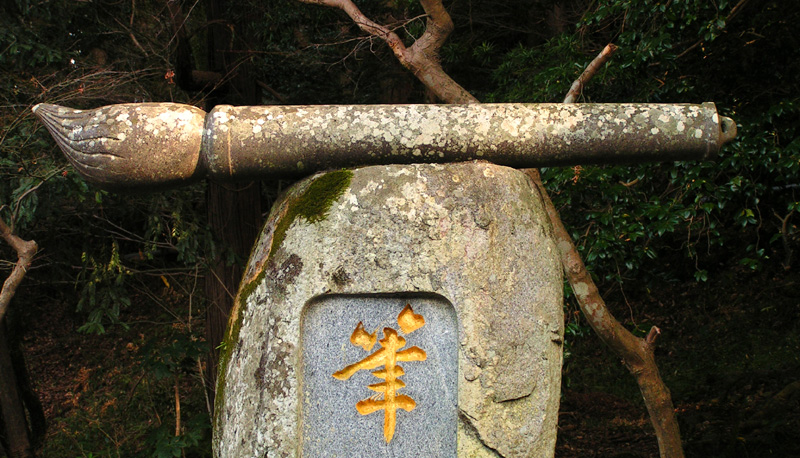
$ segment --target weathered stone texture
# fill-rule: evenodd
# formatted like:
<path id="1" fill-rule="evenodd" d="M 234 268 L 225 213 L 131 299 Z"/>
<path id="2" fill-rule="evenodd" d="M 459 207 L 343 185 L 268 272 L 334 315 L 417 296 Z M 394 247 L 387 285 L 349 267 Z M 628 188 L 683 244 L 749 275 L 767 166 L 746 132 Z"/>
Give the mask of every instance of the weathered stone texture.
<path id="1" fill-rule="evenodd" d="M 48 104 L 39 104 L 32 109 L 43 122 L 72 165 L 86 180 L 106 189 L 143 189 L 153 190 L 185 184 L 201 177 L 204 172 L 201 162 L 201 149 L 205 112 L 193 106 L 173 103 L 139 103 L 111 105 L 84 111 Z"/>
<path id="2" fill-rule="evenodd" d="M 302 359 L 300 372 L 303 398 L 301 408 L 302 434 L 302 457 L 307 458 L 329 458 L 333 456 L 364 457 L 394 456 L 456 458 L 458 410 L 458 332 L 457 319 L 452 304 L 438 297 L 411 295 L 396 296 L 366 295 L 326 295 L 321 299 L 308 304 L 303 318 L 301 346 Z M 368 371 L 358 371 L 345 381 L 331 375 L 382 347 L 376 342 L 370 350 L 350 344 L 349 340 L 358 322 L 362 323 L 366 332 L 379 339 L 385 336 L 385 327 L 398 330 L 396 316 L 407 304 L 426 321 L 424 325 L 410 333 L 400 333 L 408 341 L 404 348 L 420 347 L 426 354 L 425 361 L 398 362 L 403 374 L 399 378 L 404 384 L 396 394 L 409 396 L 416 404 L 412 411 L 396 410 L 396 428 L 392 428 L 392 441 L 387 445 L 384 434 L 385 414 L 382 410 L 363 416 L 358 413 L 356 404 L 377 393 L 367 388 L 369 384 L 381 383 L 380 379 Z"/>
<path id="3" fill-rule="evenodd" d="M 457 450 L 458 457 L 553 457 L 560 389 L 563 329 L 561 268 L 540 199 L 524 174 L 509 168 L 479 162 L 443 165 L 378 166 L 316 175 L 294 186 L 274 208 L 250 260 L 223 353 L 214 437 L 215 457 L 298 457 L 302 449 L 302 345 L 302 322 L 310 304 L 330 296 L 368 297 L 377 293 L 404 296 L 427 295 L 452 304 L 457 322 L 458 405 Z M 372 456 L 407 456 L 390 444 Z M 321 201 L 313 212 L 295 207 Z M 409 362 L 407 372 L 422 363 Z M 352 322 L 341 324 L 351 330 Z"/>
<path id="4" fill-rule="evenodd" d="M 413 105 L 289 106 L 217 106 L 208 114 L 192 106 L 162 103 L 158 104 L 120 104 L 85 111 L 41 103 L 33 108 L 79 173 L 97 185 L 114 190 L 177 186 L 207 175 L 218 180 L 235 180 L 305 174 L 321 170 L 382 164 L 415 163 L 447 163 L 483 159 L 498 164 L 515 167 L 708 159 L 736 136 L 736 124 L 729 118 L 719 116 L 713 103 L 699 105 L 681 104 L 511 104 Z"/>

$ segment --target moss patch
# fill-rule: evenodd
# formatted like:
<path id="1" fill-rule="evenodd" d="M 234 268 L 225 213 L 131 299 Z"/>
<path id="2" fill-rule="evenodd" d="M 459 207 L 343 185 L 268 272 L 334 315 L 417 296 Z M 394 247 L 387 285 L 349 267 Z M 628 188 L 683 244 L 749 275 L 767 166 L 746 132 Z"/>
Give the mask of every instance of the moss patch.
<path id="1" fill-rule="evenodd" d="M 229 332 L 221 345 L 216 390 L 214 414 L 214 429 L 218 430 L 219 426 L 218 422 L 224 405 L 222 389 L 225 385 L 227 367 L 235 346 L 239 339 L 239 333 L 246 308 L 245 304 L 247 299 L 264 279 L 269 261 L 285 238 L 286 232 L 296 218 L 301 217 L 311 223 L 322 221 L 326 218 L 331 205 L 343 194 L 350 184 L 353 173 L 349 170 L 341 170 L 327 173 L 319 177 L 309 184 L 305 191 L 288 203 L 286 213 L 276 224 L 269 253 L 262 269 L 254 279 L 240 287 L 235 321 L 228 324 Z"/>
<path id="2" fill-rule="evenodd" d="M 352 171 L 346 170 L 342 170 L 327 173 L 313 181 L 302 194 L 289 203 L 286 214 L 276 225 L 268 258 L 272 256 L 283 241 L 287 230 L 297 217 L 302 217 L 311 223 L 324 220 L 331 206 L 344 192 L 350 184 L 352 176 Z"/>

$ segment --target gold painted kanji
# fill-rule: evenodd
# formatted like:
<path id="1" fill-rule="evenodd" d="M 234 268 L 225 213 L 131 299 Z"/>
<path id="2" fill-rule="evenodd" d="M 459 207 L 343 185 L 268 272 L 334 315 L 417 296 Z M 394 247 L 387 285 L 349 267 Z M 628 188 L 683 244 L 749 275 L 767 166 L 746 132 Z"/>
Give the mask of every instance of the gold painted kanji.
<path id="1" fill-rule="evenodd" d="M 396 413 L 399 408 L 410 412 L 416 407 L 416 403 L 410 396 L 396 392 L 407 385 L 398 378 L 406 373 L 397 362 L 426 361 L 427 355 L 425 351 L 416 346 L 401 350 L 406 344 L 406 339 L 398 334 L 397 330 L 389 327 L 383 328 L 383 339 L 377 340 L 378 330 L 370 334 L 364 328 L 363 323 L 359 321 L 350 338 L 350 343 L 369 352 L 377 341 L 381 348 L 357 362 L 333 374 L 338 380 L 347 380 L 360 370 L 372 370 L 382 366 L 384 368 L 370 372 L 375 376 L 385 381 L 367 386 L 378 394 L 356 403 L 356 409 L 362 416 L 384 409 L 384 436 L 387 444 L 393 439 L 396 425 Z M 425 322 L 423 315 L 415 313 L 408 303 L 399 314 L 397 320 L 401 333 L 407 335 L 424 326 Z M 382 399 L 376 399 L 380 394 L 384 395 Z"/>

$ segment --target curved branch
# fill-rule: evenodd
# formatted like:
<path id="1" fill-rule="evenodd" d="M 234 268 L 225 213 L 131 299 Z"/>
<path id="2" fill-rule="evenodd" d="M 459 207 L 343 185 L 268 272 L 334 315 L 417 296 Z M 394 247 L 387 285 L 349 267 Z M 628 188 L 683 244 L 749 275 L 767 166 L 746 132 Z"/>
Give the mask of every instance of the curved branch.
<path id="1" fill-rule="evenodd" d="M 444 8 L 440 0 L 420 0 L 428 18 L 425 32 L 410 48 L 406 47 L 398 35 L 386 27 L 376 23 L 364 15 L 351 0 L 297 0 L 304 3 L 326 6 L 342 10 L 365 32 L 386 42 L 402 65 L 409 70 L 437 97 L 447 103 L 457 104 L 478 103 L 479 101 L 451 78 L 441 67 L 438 56 L 439 50 L 453 28 L 452 20 Z"/>
<path id="2" fill-rule="evenodd" d="M 558 248 L 568 280 L 576 296 L 579 306 L 587 320 L 603 342 L 617 354 L 634 377 L 639 387 L 657 437 L 661 458 L 683 458 L 684 455 L 678 426 L 670 393 L 660 376 L 654 355 L 655 342 L 661 330 L 653 326 L 645 339 L 638 338 L 628 331 L 609 311 L 551 200 L 544 187 L 538 170 L 530 169 L 525 171 L 539 192 L 552 225 Z M 600 67 L 618 48 L 613 44 L 609 44 L 590 64 L 573 84 L 563 103 L 573 103 L 585 85 Z"/>
<path id="3" fill-rule="evenodd" d="M 425 31 L 421 37 L 411 46 L 411 53 L 421 52 L 434 59 L 438 60 L 439 51 L 451 32 L 454 28 L 453 22 L 440 0 L 421 0 L 421 4 L 428 17 Z"/>
<path id="4" fill-rule="evenodd" d="M 660 376 L 654 357 L 654 342 L 660 330 L 653 326 L 646 339 L 636 337 L 617 321 L 607 308 L 596 286 L 584 264 L 569 234 L 565 228 L 541 181 L 538 170 L 530 169 L 525 171 L 540 193 L 553 228 L 554 235 L 565 272 L 583 313 L 589 323 L 603 342 L 619 356 L 638 384 L 657 437 L 661 458 L 680 458 L 684 456 L 677 422 L 670 393 Z"/>
<path id="5" fill-rule="evenodd" d="M 1 323 L 8 309 L 10 302 L 16 291 L 16 289 L 21 282 L 32 262 L 32 260 L 38 249 L 38 247 L 35 241 L 26 241 L 13 234 L 12 230 L 0 218 L 0 236 L 17 252 L 18 258 L 17 262 L 11 273 L 4 283 L 0 292 L 0 321 Z"/>
<path id="6" fill-rule="evenodd" d="M 339 9 L 346 13 L 360 29 L 370 35 L 381 39 L 386 42 L 400 61 L 404 62 L 406 58 L 407 49 L 397 34 L 388 28 L 373 21 L 363 14 L 357 6 L 350 0 L 297 0 L 303 3 L 320 5 Z"/>

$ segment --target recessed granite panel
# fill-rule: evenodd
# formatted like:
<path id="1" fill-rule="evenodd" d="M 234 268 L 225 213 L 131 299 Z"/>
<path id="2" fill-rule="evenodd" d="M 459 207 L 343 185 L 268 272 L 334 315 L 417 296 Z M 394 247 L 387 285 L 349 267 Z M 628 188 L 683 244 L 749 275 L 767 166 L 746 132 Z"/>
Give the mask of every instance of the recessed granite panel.
<path id="1" fill-rule="evenodd" d="M 307 305 L 301 327 L 301 346 L 302 450 L 302 458 L 362 457 L 456 457 L 457 427 L 458 328 L 455 310 L 449 302 L 441 298 L 366 296 L 326 296 Z M 356 406 L 360 402 L 365 413 L 359 413 Z M 387 385 L 396 386 L 396 390 L 387 392 Z M 391 346 L 393 334 L 399 338 Z M 393 384 L 391 372 L 398 375 Z M 393 410 L 397 422 L 391 420 Z M 361 361 L 363 368 L 356 367 Z"/>

